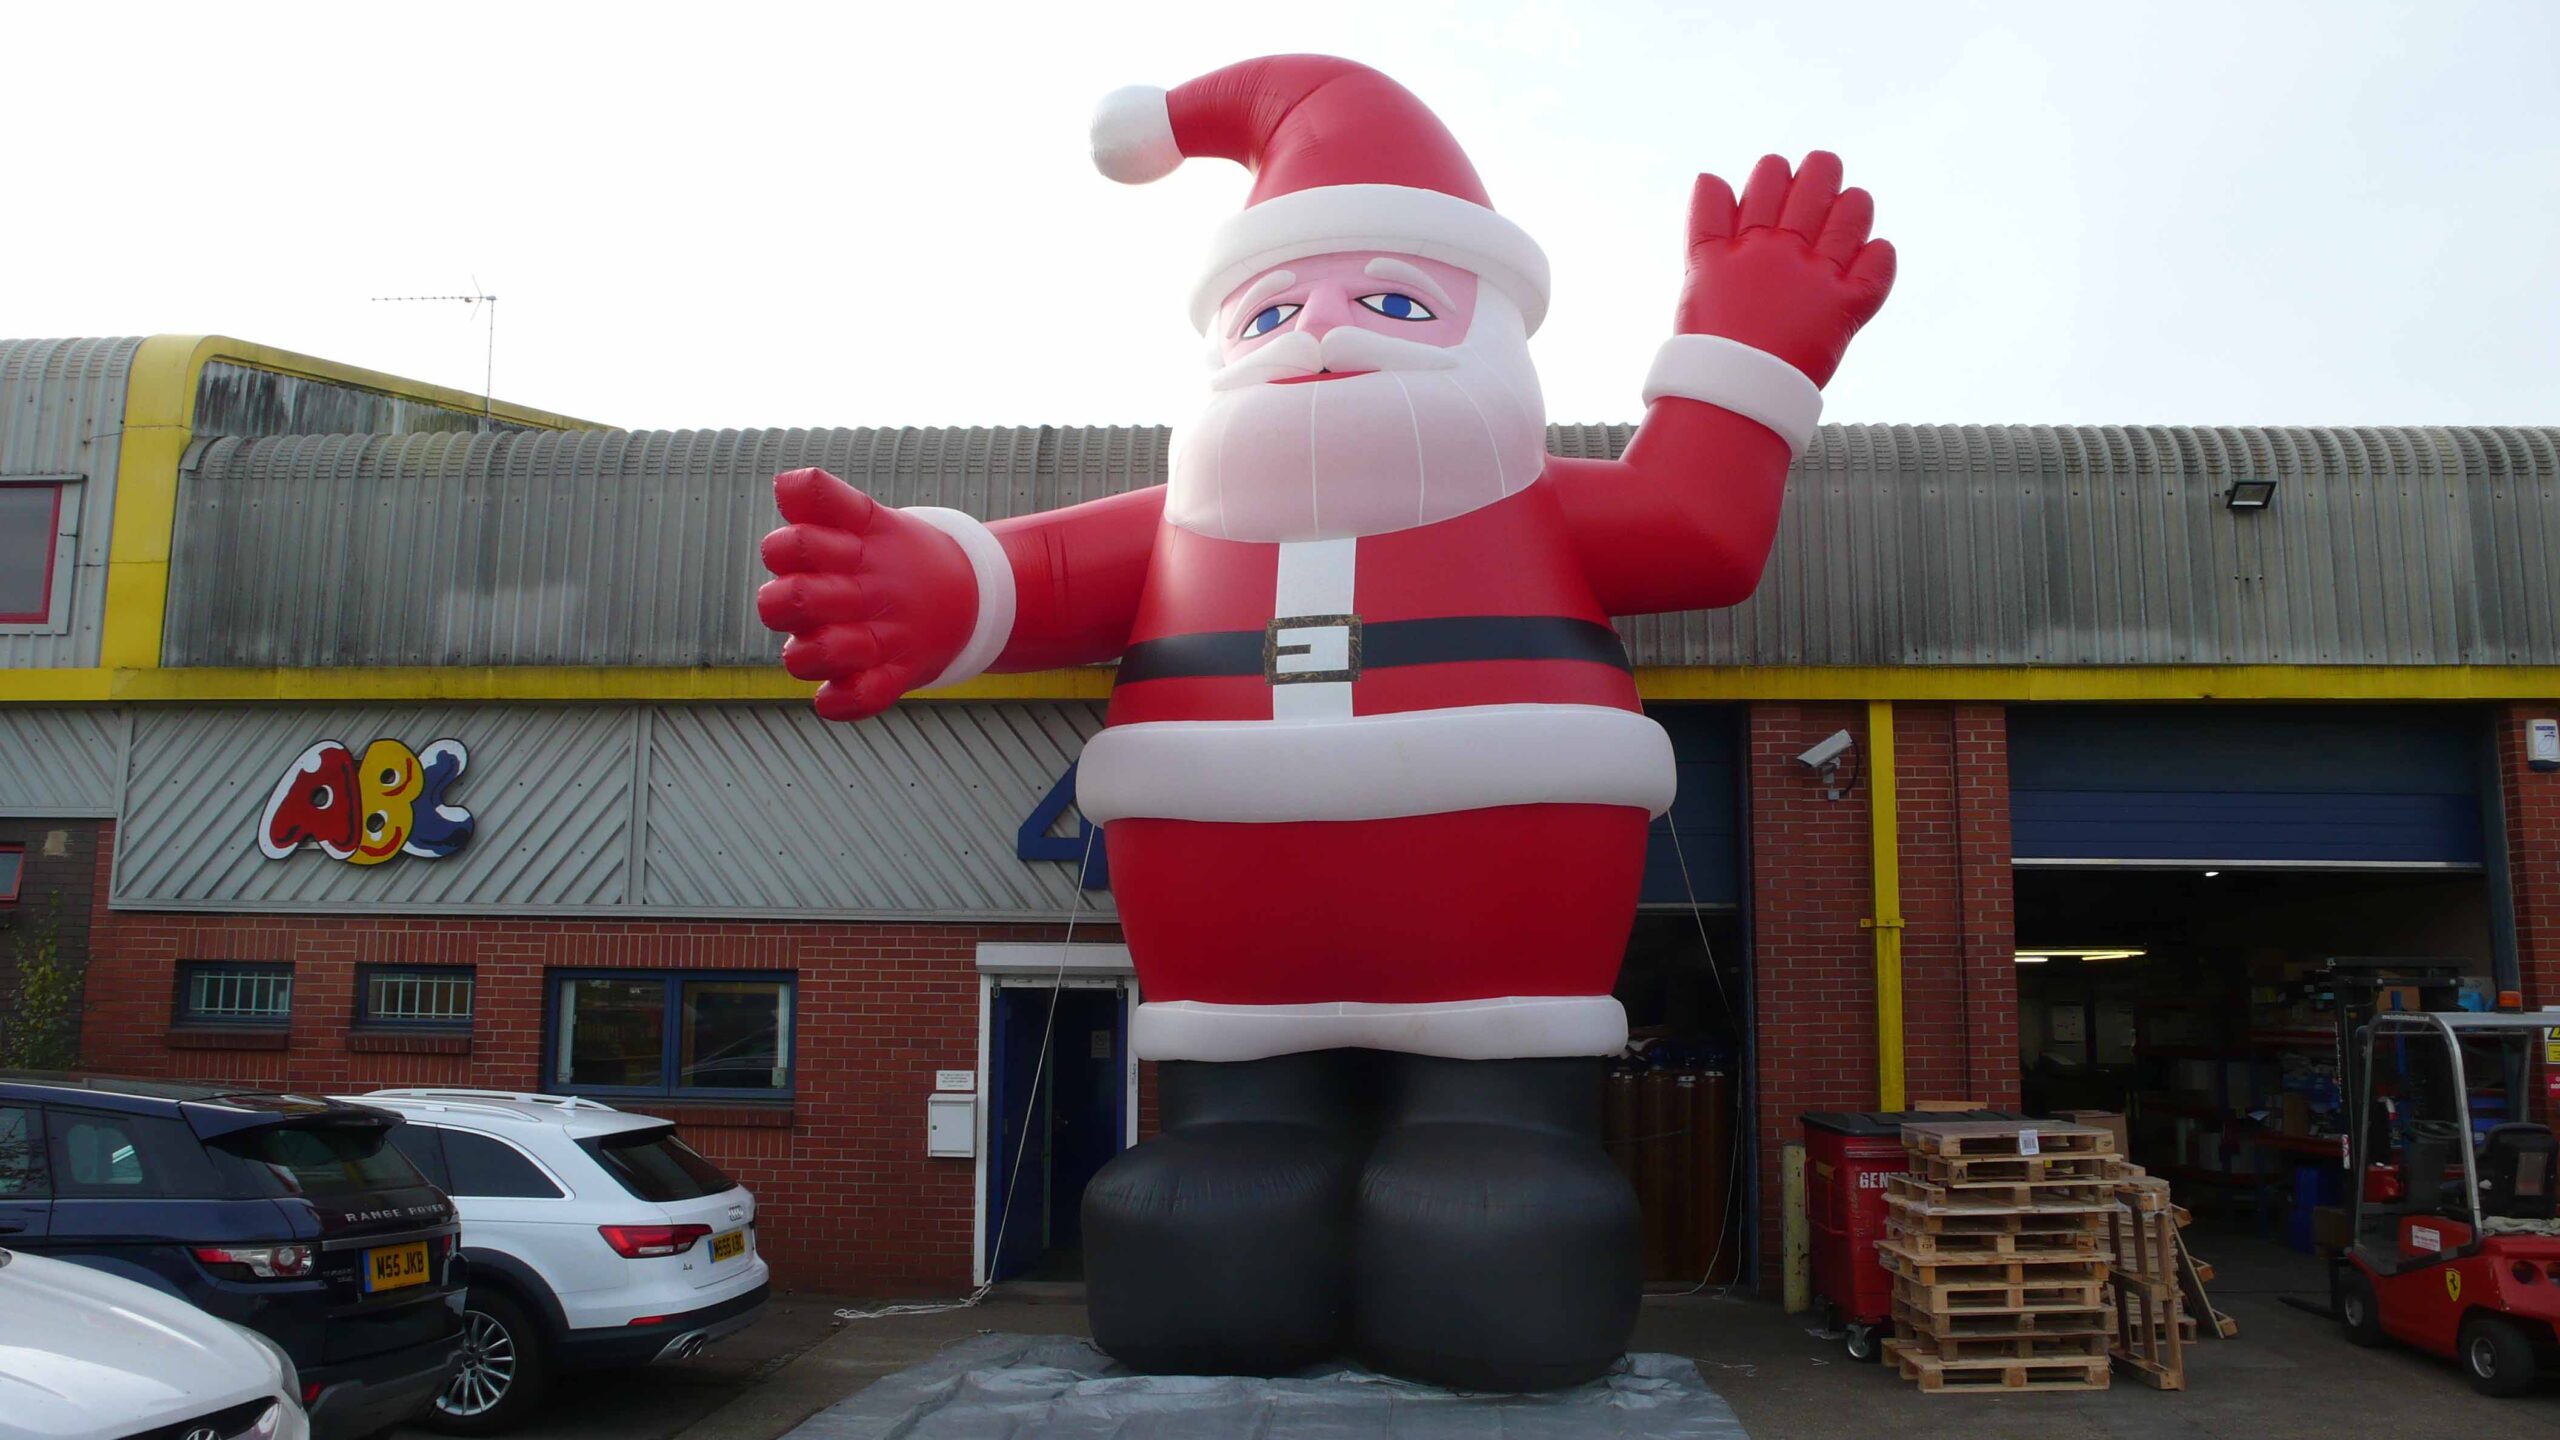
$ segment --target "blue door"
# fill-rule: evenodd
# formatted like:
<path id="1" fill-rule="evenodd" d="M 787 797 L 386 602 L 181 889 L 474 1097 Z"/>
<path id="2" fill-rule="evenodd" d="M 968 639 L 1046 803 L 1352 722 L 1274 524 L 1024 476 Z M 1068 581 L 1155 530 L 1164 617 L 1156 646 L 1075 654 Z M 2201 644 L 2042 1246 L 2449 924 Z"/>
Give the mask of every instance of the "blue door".
<path id="1" fill-rule="evenodd" d="M 2014 706 L 2008 711 L 2013 847 L 2018 864 L 2189 867 L 2214 864 L 2279 868 L 2478 868 L 2485 852 L 2480 796 L 2484 727 L 2477 711 L 2456 707 L 2376 706 L 2055 706 Z"/>
<path id="2" fill-rule="evenodd" d="M 1044 986 L 1001 986 L 992 993 L 989 1040 L 989 1159 L 985 1213 L 989 1279 L 1073 1279 L 1081 1276 L 1080 1205 L 1085 1185 L 1123 1145 L 1127 1122 L 1127 1054 L 1123 992 L 1116 987 L 1052 989 Z"/>

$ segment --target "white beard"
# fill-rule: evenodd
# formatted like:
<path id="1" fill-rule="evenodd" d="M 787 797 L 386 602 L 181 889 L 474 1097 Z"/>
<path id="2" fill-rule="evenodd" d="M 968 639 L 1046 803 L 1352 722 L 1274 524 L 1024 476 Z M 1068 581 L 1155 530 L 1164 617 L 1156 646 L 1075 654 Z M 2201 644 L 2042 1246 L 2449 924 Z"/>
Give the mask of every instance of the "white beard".
<path id="1" fill-rule="evenodd" d="M 1183 432 L 1173 459 L 1165 518 L 1189 531 L 1213 537 L 1254 542 L 1300 541 L 1385 533 L 1450 519 L 1515 494 L 1538 477 L 1546 460 L 1543 402 L 1518 309 L 1486 283 L 1465 341 L 1447 349 L 1365 339 L 1375 333 L 1346 326 L 1327 333 L 1322 350 L 1332 368 L 1375 369 L 1372 374 L 1295 384 L 1259 383 L 1253 364 L 1283 344 L 1287 336 L 1213 377 L 1211 396 L 1197 423 Z M 1304 361 L 1317 347 L 1301 337 L 1292 353 Z"/>

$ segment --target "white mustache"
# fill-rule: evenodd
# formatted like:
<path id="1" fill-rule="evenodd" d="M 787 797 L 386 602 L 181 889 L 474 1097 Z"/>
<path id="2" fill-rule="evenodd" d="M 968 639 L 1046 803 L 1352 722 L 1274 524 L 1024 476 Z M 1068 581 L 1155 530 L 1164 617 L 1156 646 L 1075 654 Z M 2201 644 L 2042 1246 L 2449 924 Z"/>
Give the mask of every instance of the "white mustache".
<path id="1" fill-rule="evenodd" d="M 1319 339 L 1299 331 L 1283 335 L 1235 362 L 1212 371 L 1210 386 L 1213 391 L 1229 390 L 1323 370 L 1420 371 L 1454 369 L 1462 362 L 1459 353 L 1450 348 L 1399 339 L 1347 324 L 1333 329 Z"/>

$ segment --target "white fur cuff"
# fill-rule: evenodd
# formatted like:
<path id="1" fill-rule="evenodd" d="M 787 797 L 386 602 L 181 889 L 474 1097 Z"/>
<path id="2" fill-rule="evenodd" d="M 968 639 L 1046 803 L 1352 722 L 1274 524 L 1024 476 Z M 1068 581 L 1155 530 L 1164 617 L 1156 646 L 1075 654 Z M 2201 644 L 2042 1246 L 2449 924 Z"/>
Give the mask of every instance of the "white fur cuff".
<path id="1" fill-rule="evenodd" d="M 942 507 L 906 507 L 900 512 L 932 526 L 957 542 L 968 557 L 976 582 L 976 616 L 967 644 L 944 672 L 913 688 L 929 689 L 956 684 L 976 677 L 992 665 L 1009 641 L 1016 614 L 1016 593 L 1010 565 L 1001 545 L 982 522 L 962 512 Z"/>
<path id="2" fill-rule="evenodd" d="M 1792 455 L 1800 455 L 1815 433 L 1824 403 L 1819 388 L 1797 368 L 1769 353 L 1717 335 L 1674 335 L 1659 350 L 1642 392 L 1645 405 L 1667 395 L 1719 406 L 1764 425 L 1785 440 Z"/>

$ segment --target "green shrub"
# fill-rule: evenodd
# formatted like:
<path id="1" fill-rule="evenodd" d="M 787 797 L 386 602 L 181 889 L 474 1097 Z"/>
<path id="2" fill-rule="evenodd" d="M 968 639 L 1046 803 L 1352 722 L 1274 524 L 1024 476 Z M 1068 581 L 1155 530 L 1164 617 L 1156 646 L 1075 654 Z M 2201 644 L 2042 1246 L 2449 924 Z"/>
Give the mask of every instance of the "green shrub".
<path id="1" fill-rule="evenodd" d="M 41 920 L 10 932 L 8 989 L 16 1002 L 0 1014 L 0 1068 L 58 1070 L 75 1068 L 78 1062 L 84 971 L 80 957 L 65 954 L 61 941 L 57 897 L 49 897 Z"/>

